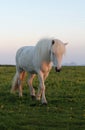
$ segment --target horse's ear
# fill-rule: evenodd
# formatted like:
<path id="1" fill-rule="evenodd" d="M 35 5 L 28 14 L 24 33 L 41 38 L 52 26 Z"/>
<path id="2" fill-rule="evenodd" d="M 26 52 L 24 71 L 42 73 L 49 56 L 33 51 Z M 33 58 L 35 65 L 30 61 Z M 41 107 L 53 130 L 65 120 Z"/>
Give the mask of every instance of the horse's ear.
<path id="1" fill-rule="evenodd" d="M 53 39 L 52 41 L 52 45 L 54 45 L 55 41 Z"/>
<path id="2" fill-rule="evenodd" d="M 65 46 L 69 44 L 68 43 L 64 43 Z"/>

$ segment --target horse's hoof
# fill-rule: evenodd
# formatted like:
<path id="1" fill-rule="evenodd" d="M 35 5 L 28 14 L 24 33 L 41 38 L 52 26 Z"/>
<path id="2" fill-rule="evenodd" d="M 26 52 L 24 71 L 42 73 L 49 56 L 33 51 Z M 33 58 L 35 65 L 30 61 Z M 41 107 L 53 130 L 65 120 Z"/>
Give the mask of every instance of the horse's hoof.
<path id="1" fill-rule="evenodd" d="M 38 101 L 40 101 L 41 98 L 37 96 L 36 99 Z"/>
<path id="2" fill-rule="evenodd" d="M 30 104 L 31 107 L 35 107 L 36 105 L 36 103 L 32 104 Z"/>
<path id="3" fill-rule="evenodd" d="M 47 102 L 45 102 L 41 104 L 44 106 L 47 106 Z"/>
<path id="4" fill-rule="evenodd" d="M 31 95 L 32 100 L 35 100 L 37 98 L 33 95 Z"/>

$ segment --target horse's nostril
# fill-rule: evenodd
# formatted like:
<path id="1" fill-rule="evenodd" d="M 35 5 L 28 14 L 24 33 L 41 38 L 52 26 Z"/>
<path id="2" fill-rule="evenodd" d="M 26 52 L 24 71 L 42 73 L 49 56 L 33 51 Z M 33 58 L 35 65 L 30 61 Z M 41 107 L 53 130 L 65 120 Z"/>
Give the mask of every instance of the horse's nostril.
<path id="1" fill-rule="evenodd" d="M 57 69 L 57 72 L 60 72 L 61 70 L 62 69 Z"/>
<path id="2" fill-rule="evenodd" d="M 61 70 L 62 69 L 58 69 L 56 66 L 55 68 L 56 72 L 60 72 Z"/>

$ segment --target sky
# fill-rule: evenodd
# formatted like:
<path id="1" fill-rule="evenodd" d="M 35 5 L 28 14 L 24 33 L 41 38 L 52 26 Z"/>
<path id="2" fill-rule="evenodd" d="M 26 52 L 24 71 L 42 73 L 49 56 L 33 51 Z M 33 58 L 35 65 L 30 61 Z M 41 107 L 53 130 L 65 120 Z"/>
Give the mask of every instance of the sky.
<path id="1" fill-rule="evenodd" d="M 21 47 L 21 46 L 25 46 L 36 45 L 37 41 L 42 38 L 55 38 L 59 39 L 64 42 L 68 42 L 69 43 L 66 48 L 66 53 L 63 59 L 63 64 L 68 63 L 68 64 L 73 62 L 79 65 L 85 64 L 85 0 L 0 0 L 0 64 L 15 64 L 15 57 L 17 49 Z"/>

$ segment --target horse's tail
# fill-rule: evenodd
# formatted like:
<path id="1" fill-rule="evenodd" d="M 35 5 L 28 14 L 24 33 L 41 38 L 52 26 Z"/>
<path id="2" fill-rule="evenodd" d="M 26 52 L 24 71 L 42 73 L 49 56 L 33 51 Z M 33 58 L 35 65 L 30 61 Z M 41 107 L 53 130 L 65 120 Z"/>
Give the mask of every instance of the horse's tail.
<path id="1" fill-rule="evenodd" d="M 13 79 L 12 84 L 11 93 L 12 93 L 16 92 L 14 91 L 18 89 L 18 82 L 19 74 L 17 70 L 16 73 Z"/>

